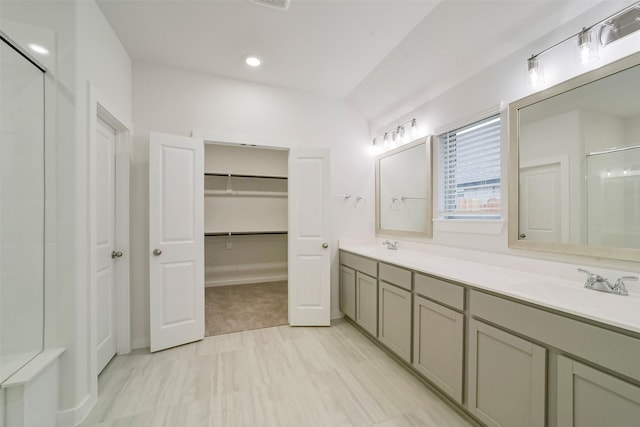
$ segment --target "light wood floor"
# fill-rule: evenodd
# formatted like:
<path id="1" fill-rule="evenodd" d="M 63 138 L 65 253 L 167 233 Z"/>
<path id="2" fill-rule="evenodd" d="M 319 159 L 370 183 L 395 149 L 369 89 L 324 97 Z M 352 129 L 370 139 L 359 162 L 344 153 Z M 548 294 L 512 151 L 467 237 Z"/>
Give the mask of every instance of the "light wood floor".
<path id="1" fill-rule="evenodd" d="M 99 401 L 81 426 L 119 427 L 130 426 L 203 427 L 210 426 L 257 427 L 264 426 L 293 427 L 320 426 L 411 426 L 454 427 L 471 425 L 437 397 L 425 386 L 347 322 L 339 319 L 329 328 L 295 328 L 283 326 L 209 337 L 200 342 L 152 354 L 145 350 L 138 350 L 128 355 L 115 357 L 99 377 Z"/>

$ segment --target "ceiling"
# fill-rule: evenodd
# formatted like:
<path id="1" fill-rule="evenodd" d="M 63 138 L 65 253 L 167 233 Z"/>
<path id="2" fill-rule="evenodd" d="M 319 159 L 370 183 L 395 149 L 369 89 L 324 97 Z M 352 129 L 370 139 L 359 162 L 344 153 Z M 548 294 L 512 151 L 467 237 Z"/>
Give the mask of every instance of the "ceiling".
<path id="1" fill-rule="evenodd" d="M 249 0 L 97 0 L 98 4 L 133 60 L 212 74 L 348 100 L 370 121 L 377 120 L 417 94 L 437 94 L 443 91 L 568 21 L 602 0 L 291 0 L 289 8 L 285 11 L 259 5 Z M 250 53 L 262 57 L 263 65 L 258 69 L 250 69 L 243 60 Z"/>

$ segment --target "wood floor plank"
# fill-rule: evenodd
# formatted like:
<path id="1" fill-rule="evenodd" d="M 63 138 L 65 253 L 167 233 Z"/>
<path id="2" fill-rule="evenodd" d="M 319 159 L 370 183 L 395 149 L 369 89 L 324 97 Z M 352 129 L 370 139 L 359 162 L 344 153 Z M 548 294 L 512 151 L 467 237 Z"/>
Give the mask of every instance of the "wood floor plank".
<path id="1" fill-rule="evenodd" d="M 159 426 L 182 427 L 267 427 L 406 426 L 465 427 L 470 425 L 411 374 L 347 322 L 341 320 L 332 323 L 332 327 L 312 328 L 294 328 L 283 326 L 209 337 L 202 341 L 152 354 L 145 350 L 137 350 L 128 355 L 115 357 L 99 377 L 99 400 L 82 427 L 136 427 Z"/>

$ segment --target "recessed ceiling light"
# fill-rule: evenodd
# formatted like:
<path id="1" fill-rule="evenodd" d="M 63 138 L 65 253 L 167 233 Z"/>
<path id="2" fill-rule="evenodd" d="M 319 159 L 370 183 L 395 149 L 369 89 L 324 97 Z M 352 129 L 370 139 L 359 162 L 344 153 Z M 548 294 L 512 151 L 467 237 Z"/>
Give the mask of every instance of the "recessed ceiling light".
<path id="1" fill-rule="evenodd" d="M 29 44 L 28 47 L 33 51 L 41 55 L 49 55 L 49 50 L 40 45 L 34 44 Z"/>
<path id="2" fill-rule="evenodd" d="M 257 67 L 261 65 L 261 59 L 255 56 L 247 56 L 245 60 L 246 64 L 252 67 Z"/>

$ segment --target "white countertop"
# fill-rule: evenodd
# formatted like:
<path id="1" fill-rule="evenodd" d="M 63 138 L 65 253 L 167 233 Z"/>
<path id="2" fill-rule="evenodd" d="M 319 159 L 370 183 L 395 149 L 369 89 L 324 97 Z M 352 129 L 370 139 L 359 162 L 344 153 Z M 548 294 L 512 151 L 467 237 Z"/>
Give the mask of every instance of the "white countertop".
<path id="1" fill-rule="evenodd" d="M 628 297 L 591 290 L 584 288 L 584 281 L 570 281 L 533 273 L 450 258 L 406 249 L 390 250 L 381 246 L 349 244 L 340 242 L 340 249 L 385 262 L 471 286 L 471 287 L 495 292 L 507 296 L 635 332 L 640 334 L 640 294 L 631 293 Z"/>

